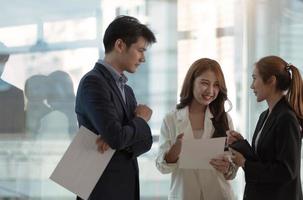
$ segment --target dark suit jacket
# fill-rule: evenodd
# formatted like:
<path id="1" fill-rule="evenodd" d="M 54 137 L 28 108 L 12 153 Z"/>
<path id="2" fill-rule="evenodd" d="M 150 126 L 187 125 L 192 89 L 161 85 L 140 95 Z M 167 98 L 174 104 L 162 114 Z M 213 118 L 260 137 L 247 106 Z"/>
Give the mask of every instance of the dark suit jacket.
<path id="1" fill-rule="evenodd" d="M 244 200 L 303 200 L 302 195 L 300 173 L 301 147 L 301 135 L 299 123 L 294 112 L 292 110 L 285 98 L 282 98 L 274 107 L 265 124 L 258 141 L 257 150 L 256 154 L 257 154 L 256 160 L 246 160 L 245 165 L 245 175 L 246 185 L 244 195 Z M 253 138 L 252 146 L 254 151 L 256 137 L 264 122 L 269 111 L 267 110 L 260 115 Z"/>
<path id="2" fill-rule="evenodd" d="M 126 105 L 124 102 L 121 94 L 111 74 L 103 65 L 96 63 L 94 69 L 87 73 L 80 82 L 76 99 L 76 111 L 79 124 L 84 126 L 102 137 L 110 147 L 116 151 L 93 191 L 90 196 L 90 200 L 135 200 L 139 199 L 139 174 L 137 161 L 137 157 L 150 149 L 152 144 L 152 138 L 151 131 L 147 123 L 141 118 L 134 116 L 134 111 L 137 105 L 133 91 L 129 86 L 125 85 Z"/>

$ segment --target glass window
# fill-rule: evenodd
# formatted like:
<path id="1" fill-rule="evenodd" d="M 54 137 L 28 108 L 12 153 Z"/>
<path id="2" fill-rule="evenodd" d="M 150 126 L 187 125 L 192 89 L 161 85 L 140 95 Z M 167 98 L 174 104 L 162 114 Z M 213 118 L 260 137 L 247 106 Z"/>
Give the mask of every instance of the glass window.
<path id="1" fill-rule="evenodd" d="M 0 40 L 8 47 L 0 46 L 0 52 L 6 54 L 10 53 L 9 61 L 0 63 L 0 178 L 0 199 L 63 199 L 75 199 L 75 195 L 49 180 L 50 175 L 72 139 L 77 128 L 77 119 L 74 111 L 75 95 L 81 77 L 92 68 L 99 57 L 103 58 L 102 36 L 110 21 L 117 15 L 132 15 L 150 26 L 156 35 L 158 42 L 148 49 L 145 62 L 135 74 L 127 74 L 129 79 L 128 84 L 133 87 L 138 103 L 148 104 L 154 110 L 150 123 L 154 138 L 154 144 L 149 152 L 139 157 L 141 200 L 166 199 L 169 192 L 170 174 L 164 175 L 157 170 L 155 165 L 161 124 L 165 114 L 175 108 L 186 71 L 197 58 L 207 57 L 217 60 L 222 67 L 226 80 L 229 98 L 232 104 L 231 115 L 236 130 L 241 131 L 250 142 L 259 114 L 266 108 L 265 104 L 257 104 L 254 96 L 250 90 L 252 64 L 265 55 L 274 54 L 279 55 L 303 70 L 302 65 L 303 31 L 302 16 L 303 2 L 298 0 L 259 1 L 231 0 L 146 0 L 114 1 L 108 0 L 98 1 L 94 0 L 89 4 L 96 9 L 88 16 L 89 11 L 78 9 L 75 17 L 70 12 L 59 17 L 49 16 L 45 22 L 42 17 L 29 24 L 19 16 L 18 21 L 10 26 L 0 27 Z M 242 199 L 244 182 L 243 172 L 240 168 L 238 174 L 232 183 L 237 199 Z M 74 7 L 81 8 L 81 2 L 73 2 L 80 5 Z M 50 10 L 57 6 L 50 3 Z M 39 8 L 39 3 L 34 3 L 35 7 Z M 9 0 L 4 4 L 12 4 Z M 40 15 L 34 12 L 33 16 Z"/>
<path id="2" fill-rule="evenodd" d="M 96 19 L 93 17 L 89 17 L 91 18 L 68 20 L 58 21 L 52 22 L 48 22 L 44 23 L 44 33 L 45 41 L 50 42 L 64 42 L 82 40 L 88 40 L 95 39 L 96 37 Z"/>
<path id="3" fill-rule="evenodd" d="M 5 43 L 8 46 L 18 46 L 29 45 L 35 43 L 37 35 L 37 26 L 34 24 L 30 24 L 32 25 L 24 25 L 8 27 L 0 27 L 0 36 L 1 42 Z"/>

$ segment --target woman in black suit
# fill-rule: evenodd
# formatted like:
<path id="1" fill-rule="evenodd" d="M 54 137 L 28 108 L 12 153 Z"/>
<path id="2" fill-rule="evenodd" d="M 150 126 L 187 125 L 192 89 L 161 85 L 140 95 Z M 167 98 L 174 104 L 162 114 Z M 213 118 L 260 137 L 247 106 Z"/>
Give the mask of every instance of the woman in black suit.
<path id="1" fill-rule="evenodd" d="M 238 151 L 232 150 L 234 154 L 233 162 L 244 169 L 246 183 L 243 200 L 267 200 L 271 199 L 280 200 L 302 200 L 302 194 L 300 174 L 301 145 L 303 118 L 303 89 L 302 78 L 298 69 L 294 66 L 289 64 L 279 57 L 275 56 L 269 56 L 261 59 L 255 64 L 253 74 L 253 81 L 251 86 L 259 102 L 266 100 L 269 108 L 261 114 L 256 127 L 253 138 L 250 155 L 253 156 L 246 156 L 250 153 L 240 148 Z M 244 141 L 242 136 L 236 132 L 230 132 L 227 142 L 236 148 L 235 144 Z"/>

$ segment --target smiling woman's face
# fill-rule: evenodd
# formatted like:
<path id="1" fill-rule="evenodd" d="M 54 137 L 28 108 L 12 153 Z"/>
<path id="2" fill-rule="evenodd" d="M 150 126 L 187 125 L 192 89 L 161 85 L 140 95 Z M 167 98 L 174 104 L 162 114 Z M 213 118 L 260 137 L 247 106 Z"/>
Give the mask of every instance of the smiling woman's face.
<path id="1" fill-rule="evenodd" d="M 203 72 L 200 76 L 196 77 L 194 81 L 193 90 L 194 100 L 200 104 L 206 106 L 208 106 L 211 102 L 215 100 L 218 95 L 220 90 L 219 83 L 219 82 L 214 72 L 210 70 L 206 70 L 208 71 Z"/>

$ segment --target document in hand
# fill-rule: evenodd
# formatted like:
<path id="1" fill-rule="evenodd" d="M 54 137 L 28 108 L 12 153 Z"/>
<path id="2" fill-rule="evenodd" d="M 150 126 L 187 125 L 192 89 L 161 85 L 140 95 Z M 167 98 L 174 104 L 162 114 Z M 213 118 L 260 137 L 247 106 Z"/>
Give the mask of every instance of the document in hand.
<path id="1" fill-rule="evenodd" d="M 224 149 L 226 137 L 218 137 L 220 138 L 202 139 L 188 139 L 184 140 L 183 139 L 181 152 L 179 158 L 179 168 L 192 169 L 213 169 L 213 168 L 209 163 L 212 158 L 216 158 L 224 154 Z"/>
<path id="2" fill-rule="evenodd" d="M 109 162 L 115 151 L 111 149 L 109 149 L 102 154 L 99 152 L 97 150 L 96 140 L 98 136 L 86 128 L 81 126 L 77 134 L 66 151 L 50 177 L 51 181 L 52 180 L 83 199 L 88 199 L 97 182 L 101 176 L 106 167 Z"/>

